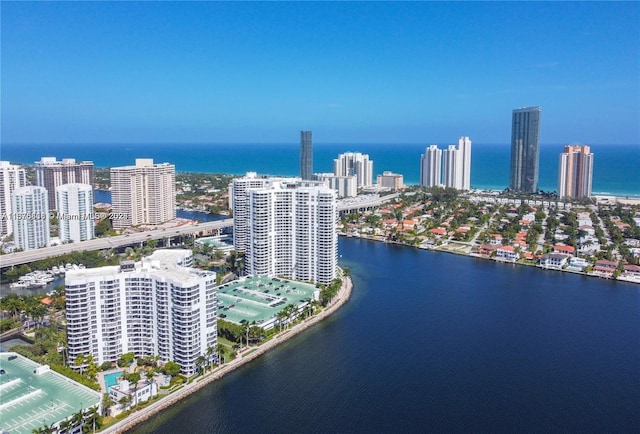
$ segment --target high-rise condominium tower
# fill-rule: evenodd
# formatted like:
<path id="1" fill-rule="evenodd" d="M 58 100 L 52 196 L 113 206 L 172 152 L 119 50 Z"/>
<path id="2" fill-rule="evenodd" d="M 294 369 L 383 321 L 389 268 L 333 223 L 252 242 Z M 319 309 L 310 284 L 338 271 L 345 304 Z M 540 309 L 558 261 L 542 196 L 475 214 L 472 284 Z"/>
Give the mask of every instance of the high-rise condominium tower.
<path id="1" fill-rule="evenodd" d="M 436 145 L 431 145 L 425 150 L 425 154 L 421 155 L 421 185 L 425 187 L 433 187 L 440 186 L 442 182 L 441 180 L 442 152 Z"/>
<path id="2" fill-rule="evenodd" d="M 454 145 L 450 145 L 443 153 L 443 186 L 457 189 L 461 189 L 462 185 L 462 177 L 460 153 Z"/>
<path id="3" fill-rule="evenodd" d="M 339 155 L 337 159 L 334 160 L 334 175 L 339 176 L 351 176 L 355 175 L 357 179 L 357 187 L 359 188 L 371 186 L 373 185 L 373 163 L 367 154 L 348 152 Z"/>
<path id="4" fill-rule="evenodd" d="M 0 236 L 13 233 L 13 223 L 10 217 L 12 210 L 11 194 L 18 188 L 26 186 L 26 179 L 25 170 L 19 166 L 10 164 L 8 161 L 0 161 Z"/>
<path id="5" fill-rule="evenodd" d="M 112 220 L 113 228 L 122 228 L 144 224 L 156 225 L 176 218 L 175 165 L 167 163 L 154 164 L 152 159 L 136 159 L 136 164 L 132 166 L 116 167 L 110 170 L 112 201 L 112 213 L 117 217 Z"/>
<path id="6" fill-rule="evenodd" d="M 275 181 L 284 181 L 295 182 L 296 178 L 273 178 L 266 176 L 259 175 L 255 172 L 248 172 L 244 177 L 233 179 L 230 185 L 229 200 L 229 205 L 233 212 L 234 222 L 233 234 L 234 240 L 234 249 L 238 252 L 245 253 L 249 251 L 250 243 L 250 238 L 249 217 L 250 213 L 249 190 L 254 189 L 270 187 Z"/>
<path id="7" fill-rule="evenodd" d="M 527 107 L 513 110 L 512 121 L 511 155 L 510 174 L 510 189 L 516 191 L 536 193 L 538 189 L 539 159 L 540 112 L 540 107 Z"/>
<path id="8" fill-rule="evenodd" d="M 14 242 L 16 247 L 23 250 L 30 250 L 48 246 L 50 241 L 49 234 L 49 207 L 47 191 L 45 188 L 36 186 L 28 186 L 15 189 L 11 197 L 12 205 Z"/>
<path id="9" fill-rule="evenodd" d="M 71 183 L 79 183 L 93 185 L 94 181 L 94 166 L 93 162 L 89 161 L 76 162 L 76 160 L 71 158 L 60 161 L 56 161 L 56 157 L 42 157 L 40 161 L 35 162 L 36 174 L 36 185 L 46 188 L 48 195 L 49 206 L 51 210 L 56 210 L 56 188 L 61 185 Z"/>
<path id="10" fill-rule="evenodd" d="M 441 186 L 442 185 L 460 190 L 470 190 L 471 160 L 471 140 L 467 137 L 461 137 L 458 142 L 458 146 L 450 145 L 444 152 L 438 149 L 436 145 L 432 145 L 427 148 L 421 158 L 421 185 L 427 187 Z"/>
<path id="11" fill-rule="evenodd" d="M 572 145 L 564 146 L 564 152 L 560 154 L 559 163 L 559 168 L 558 191 L 559 197 L 570 197 L 574 198 L 587 197 L 591 197 L 592 187 L 592 183 L 593 165 L 594 157 L 590 150 L 590 146 Z"/>
<path id="12" fill-rule="evenodd" d="M 119 266 L 109 266 L 68 271 L 65 277 L 67 332 L 69 356 L 71 360 L 80 355 L 91 355 L 98 364 L 116 361 L 122 354 L 131 352 L 138 356 L 158 356 L 161 362 L 174 361 L 180 365 L 182 372 L 188 375 L 195 373 L 197 367 L 196 360 L 201 356 L 210 359 L 217 343 L 216 290 L 216 273 L 190 268 L 193 262 L 191 250 L 159 250 L 140 262 L 125 261 Z"/>
<path id="13" fill-rule="evenodd" d="M 463 190 L 470 190 L 471 168 L 471 145 L 472 143 L 469 137 L 460 137 L 458 144 L 458 148 L 460 163 L 459 163 L 461 174 L 461 187 L 459 187 Z"/>
<path id="14" fill-rule="evenodd" d="M 89 240 L 94 238 L 93 199 L 93 189 L 91 185 L 85 184 L 71 183 L 73 184 L 65 184 L 56 188 L 56 196 L 58 217 L 59 237 L 62 242 L 77 242 Z"/>
<path id="15" fill-rule="evenodd" d="M 312 137 L 312 131 L 300 131 L 300 162 L 301 178 L 304 180 L 311 180 L 313 176 L 313 160 Z"/>
<path id="16" fill-rule="evenodd" d="M 335 226 L 337 218 L 336 192 L 319 181 L 305 181 L 293 178 L 259 178 L 253 172 L 242 178 L 232 181 L 234 228 L 234 247 L 245 254 L 246 271 L 252 275 L 276 276 L 328 284 L 337 276 L 337 235 Z"/>

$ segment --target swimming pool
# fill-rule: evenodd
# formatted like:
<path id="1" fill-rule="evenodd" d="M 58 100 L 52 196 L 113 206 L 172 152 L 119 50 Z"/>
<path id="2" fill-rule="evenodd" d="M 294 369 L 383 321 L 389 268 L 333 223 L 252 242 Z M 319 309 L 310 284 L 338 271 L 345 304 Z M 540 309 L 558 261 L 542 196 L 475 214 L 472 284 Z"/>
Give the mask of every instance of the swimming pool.
<path id="1" fill-rule="evenodd" d="M 121 372 L 116 372 L 109 374 L 105 374 L 104 378 L 105 384 L 107 391 L 109 387 L 113 386 L 117 384 L 117 378 L 123 375 L 122 374 Z"/>

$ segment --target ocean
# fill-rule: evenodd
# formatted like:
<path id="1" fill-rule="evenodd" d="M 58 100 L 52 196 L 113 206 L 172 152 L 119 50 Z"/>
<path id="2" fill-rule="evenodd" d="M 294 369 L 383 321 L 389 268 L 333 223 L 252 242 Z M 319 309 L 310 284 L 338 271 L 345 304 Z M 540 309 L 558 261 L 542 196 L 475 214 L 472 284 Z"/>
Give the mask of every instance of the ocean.
<path id="1" fill-rule="evenodd" d="M 178 172 L 224 173 L 241 175 L 249 171 L 272 175 L 299 176 L 299 143 L 282 144 L 99 144 L 29 145 L 1 144 L 0 159 L 25 164 L 32 164 L 44 156 L 93 161 L 97 168 L 133 165 L 135 158 L 152 158 L 157 162 L 174 163 Z M 373 163 L 375 175 L 389 171 L 404 175 L 404 182 L 409 185 L 420 184 L 420 158 L 428 144 L 333 144 L 313 143 L 313 162 L 314 172 L 333 172 L 333 160 L 341 153 L 352 151 L 368 154 Z M 593 193 L 640 198 L 640 145 L 590 145 L 594 156 Z M 510 148 L 508 144 L 474 144 L 472 148 L 471 185 L 475 188 L 503 190 L 509 183 L 509 170 Z M 540 149 L 539 188 L 546 191 L 557 191 L 558 157 L 564 146 L 544 144 Z M 443 149 L 447 144 L 438 144 Z"/>
<path id="2" fill-rule="evenodd" d="M 350 238 L 340 238 L 341 265 L 351 269 L 354 285 L 352 298 L 331 317 L 171 407 L 135 429 L 134 433 L 291 433 L 558 432 L 637 432 L 640 427 L 640 313 L 640 292 L 637 285 L 429 251 Z"/>

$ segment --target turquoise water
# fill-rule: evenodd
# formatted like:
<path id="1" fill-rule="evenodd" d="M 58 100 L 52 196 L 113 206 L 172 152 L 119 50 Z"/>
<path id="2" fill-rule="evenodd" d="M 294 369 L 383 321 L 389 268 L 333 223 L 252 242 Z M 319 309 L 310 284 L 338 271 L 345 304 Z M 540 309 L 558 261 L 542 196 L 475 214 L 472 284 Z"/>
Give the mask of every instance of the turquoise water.
<path id="1" fill-rule="evenodd" d="M 115 372 L 117 373 L 106 374 L 104 377 L 105 384 L 107 389 L 112 386 L 116 385 L 117 383 L 117 378 L 123 375 L 122 374 L 121 372 Z"/>
<path id="2" fill-rule="evenodd" d="M 93 161 L 97 167 L 110 167 L 134 164 L 135 158 L 152 158 L 158 162 L 169 162 L 175 164 L 177 172 L 194 172 L 240 174 L 253 171 L 263 174 L 299 176 L 299 143 L 285 144 L 121 144 L 87 145 L 78 144 L 64 145 L 22 145 L 2 144 L 1 159 L 19 163 L 32 164 L 43 156 Z M 313 167 L 315 172 L 333 172 L 333 160 L 341 153 L 349 151 L 367 153 L 374 162 L 374 175 L 387 170 L 402 174 L 407 185 L 419 184 L 420 158 L 428 144 L 332 144 L 314 143 Z M 593 193 L 640 197 L 640 145 L 590 145 L 594 156 Z M 505 189 L 509 183 L 509 170 L 510 148 L 509 144 L 486 144 L 472 143 L 472 160 L 471 183 L 473 188 Z M 564 144 L 542 144 L 540 151 L 539 188 L 548 191 L 557 191 L 558 159 Z M 437 144 L 442 148 L 447 144 Z"/>

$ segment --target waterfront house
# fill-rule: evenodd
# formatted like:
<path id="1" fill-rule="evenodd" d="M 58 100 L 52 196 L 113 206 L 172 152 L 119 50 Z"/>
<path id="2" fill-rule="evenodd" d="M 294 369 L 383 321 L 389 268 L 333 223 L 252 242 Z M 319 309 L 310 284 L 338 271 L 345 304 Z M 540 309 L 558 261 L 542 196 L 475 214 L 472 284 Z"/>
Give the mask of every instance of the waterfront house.
<path id="1" fill-rule="evenodd" d="M 593 269 L 595 274 L 605 277 L 611 277 L 616 270 L 617 270 L 618 264 L 617 262 L 606 260 L 597 260 Z"/>
<path id="2" fill-rule="evenodd" d="M 540 259 L 540 267 L 546 269 L 562 269 L 566 265 L 570 255 L 565 254 L 561 253 L 550 253 L 546 254 L 543 254 Z"/>
<path id="3" fill-rule="evenodd" d="M 575 253 L 575 249 L 574 247 L 560 244 L 561 245 L 554 245 L 553 248 L 553 252 L 555 253 L 559 253 L 573 256 Z"/>
<path id="4" fill-rule="evenodd" d="M 491 244 L 483 244 L 478 247 L 478 254 L 487 256 L 491 256 L 491 254 L 501 247 L 499 245 Z"/>
<path id="5" fill-rule="evenodd" d="M 496 251 L 496 259 L 509 262 L 515 262 L 518 260 L 519 256 L 518 252 L 516 252 L 514 246 L 501 246 Z"/>

